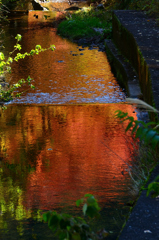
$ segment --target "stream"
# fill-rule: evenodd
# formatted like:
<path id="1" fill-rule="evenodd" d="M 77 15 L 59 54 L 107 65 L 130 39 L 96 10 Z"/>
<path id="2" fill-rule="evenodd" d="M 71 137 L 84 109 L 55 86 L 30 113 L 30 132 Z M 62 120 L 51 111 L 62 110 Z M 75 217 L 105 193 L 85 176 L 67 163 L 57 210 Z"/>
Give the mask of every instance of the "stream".
<path id="1" fill-rule="evenodd" d="M 29 51 L 38 44 L 44 48 L 54 44 L 56 48 L 54 52 L 48 51 L 35 56 L 27 57 L 23 60 L 13 63 L 11 76 L 7 76 L 10 83 L 16 83 L 19 79 L 31 76 L 35 91 L 23 86 L 24 95 L 6 104 L 7 109 L 0 112 L 0 174 L 0 239 L 6 240 L 21 239 L 25 240 L 38 239 L 53 239 L 52 231 L 41 220 L 41 216 L 45 211 L 50 210 L 80 215 L 82 210 L 75 207 L 75 201 L 88 193 L 93 194 L 98 200 L 101 207 L 101 217 L 95 227 L 104 228 L 111 233 L 107 239 L 116 239 L 124 221 L 123 215 L 127 213 L 125 205 L 132 197 L 130 190 L 133 183 L 126 169 L 134 157 L 133 139 L 125 134 L 124 128 L 115 117 L 115 111 L 121 109 L 136 118 L 136 113 L 133 107 L 124 103 L 125 95 L 113 75 L 105 53 L 100 51 L 95 47 L 91 50 L 87 47 L 83 47 L 62 38 L 56 34 L 56 29 L 50 26 L 40 27 L 29 22 L 28 15 L 15 17 L 5 26 L 2 41 L 4 47 L 3 51 L 6 56 L 12 50 L 16 42 L 14 38 L 17 33 L 22 35 L 21 43 L 23 52 Z"/>

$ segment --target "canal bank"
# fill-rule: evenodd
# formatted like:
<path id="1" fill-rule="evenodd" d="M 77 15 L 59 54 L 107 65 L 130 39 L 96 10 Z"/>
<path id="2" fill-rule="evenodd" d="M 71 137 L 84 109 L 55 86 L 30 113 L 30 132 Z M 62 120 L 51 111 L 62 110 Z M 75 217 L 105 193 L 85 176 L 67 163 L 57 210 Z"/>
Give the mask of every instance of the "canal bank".
<path id="1" fill-rule="evenodd" d="M 128 11 L 114 11 L 113 16 L 113 41 L 110 40 L 105 42 L 106 50 L 113 71 L 121 84 L 125 84 L 128 95 L 136 98 L 140 93 L 140 89 L 144 100 L 149 104 L 159 109 L 159 82 L 158 84 L 159 76 L 159 28 L 154 20 L 146 15 L 144 12 Z M 152 240 L 157 240 L 159 237 L 159 224 L 158 215 L 159 211 L 158 198 L 146 197 L 146 191 L 143 191 L 140 196 L 127 222 L 118 239 L 121 240 L 143 240 L 147 239 Z M 159 166 L 153 172 L 149 181 L 150 183 L 159 173 Z M 139 87 L 138 83 L 140 84 L 140 88 Z"/>
<path id="2" fill-rule="evenodd" d="M 127 88 L 127 92 L 130 97 L 137 97 L 141 92 L 143 96 L 143 100 L 149 104 L 159 109 L 159 85 L 158 81 L 159 77 L 159 55 L 158 51 L 159 47 L 159 28 L 155 20 L 149 17 L 145 12 L 139 11 L 134 11 L 118 10 L 113 12 L 113 22 L 112 41 L 108 40 L 105 42 L 106 50 L 113 72 L 121 84 L 126 84 L 125 88 Z M 133 71 L 127 71 L 131 69 L 129 68 L 133 68 Z"/>

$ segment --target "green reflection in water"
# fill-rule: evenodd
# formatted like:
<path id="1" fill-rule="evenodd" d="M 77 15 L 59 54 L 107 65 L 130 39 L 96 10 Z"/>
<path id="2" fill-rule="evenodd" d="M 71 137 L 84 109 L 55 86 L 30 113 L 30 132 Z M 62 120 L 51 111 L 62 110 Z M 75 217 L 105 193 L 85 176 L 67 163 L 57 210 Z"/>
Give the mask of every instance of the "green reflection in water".
<path id="1" fill-rule="evenodd" d="M 1 114 L 0 122 L 1 130 L 1 150 L 0 209 L 1 213 L 0 220 L 0 228 L 3 232 L 4 240 L 12 236 L 22 236 L 27 239 L 26 229 L 28 229 L 28 233 L 34 240 L 35 235 L 42 236 L 46 230 L 42 223 L 39 230 L 41 211 L 50 210 L 62 210 L 76 212 L 74 204 L 77 199 L 89 192 L 96 196 L 99 200 L 100 204 L 103 208 L 102 214 L 103 218 L 100 224 L 106 226 L 106 229 L 112 229 L 116 232 L 116 226 L 113 222 L 114 213 L 116 208 L 121 209 L 126 201 L 130 198 L 127 186 L 131 185 L 131 179 L 126 171 L 127 165 L 123 162 L 130 163 L 133 152 L 131 143 L 132 137 L 126 138 L 124 129 L 118 122 L 114 115 L 115 110 L 122 109 L 135 116 L 134 109 L 130 106 L 122 104 L 103 104 L 99 105 L 37 106 L 10 105 L 6 111 Z"/>

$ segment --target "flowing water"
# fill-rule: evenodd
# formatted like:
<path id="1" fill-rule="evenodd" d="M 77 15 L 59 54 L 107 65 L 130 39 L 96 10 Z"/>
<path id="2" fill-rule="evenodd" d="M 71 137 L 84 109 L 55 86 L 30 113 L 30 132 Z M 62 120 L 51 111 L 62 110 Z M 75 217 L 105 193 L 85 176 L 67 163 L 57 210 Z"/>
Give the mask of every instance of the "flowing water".
<path id="1" fill-rule="evenodd" d="M 37 43 L 46 48 L 55 43 L 56 48 L 54 52 L 48 51 L 36 56 L 27 58 L 12 65 L 12 73 L 8 80 L 13 83 L 30 75 L 36 88 L 35 90 L 30 90 L 24 87 L 23 91 L 28 90 L 19 99 L 15 99 L 12 103 L 7 104 L 7 110 L 1 112 L 0 123 L 1 144 L 0 165 L 0 239 L 8 240 L 15 239 L 52 239 L 52 234 L 47 225 L 41 222 L 41 214 L 47 210 L 53 210 L 79 214 L 75 207 L 75 201 L 80 198 L 86 193 L 91 193 L 97 198 L 102 209 L 98 226 L 112 232 L 108 239 L 115 239 L 123 223 L 124 204 L 131 198 L 128 188 L 133 184 L 126 170 L 131 161 L 134 152 L 131 137 L 127 137 L 123 127 L 115 117 L 115 111 L 120 109 L 136 117 L 133 107 L 123 103 L 125 96 L 112 73 L 105 53 L 101 52 L 97 48 L 90 50 L 67 41 L 56 34 L 56 29 L 51 27 L 39 28 L 27 21 L 29 17 L 16 18 L 6 25 L 3 38 L 4 52 L 7 56 L 15 44 L 15 37 L 17 33 L 22 34 L 22 51 L 30 51 Z"/>

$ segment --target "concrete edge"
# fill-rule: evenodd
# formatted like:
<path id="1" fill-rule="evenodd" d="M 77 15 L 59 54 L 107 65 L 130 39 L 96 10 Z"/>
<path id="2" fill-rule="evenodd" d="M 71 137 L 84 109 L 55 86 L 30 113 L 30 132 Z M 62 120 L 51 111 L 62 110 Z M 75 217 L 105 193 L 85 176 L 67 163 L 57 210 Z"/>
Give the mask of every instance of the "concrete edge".
<path id="1" fill-rule="evenodd" d="M 125 90 L 126 90 L 127 95 L 132 98 L 138 98 L 141 94 L 141 90 L 139 84 L 139 80 L 137 75 L 135 71 L 127 59 L 123 57 L 121 53 L 119 52 L 114 44 L 111 40 L 105 40 L 105 50 L 107 54 L 108 59 L 113 73 L 119 83 L 120 86 Z"/>
<path id="2" fill-rule="evenodd" d="M 128 29 L 129 27 L 129 23 L 126 27 L 124 21 L 121 16 L 122 14 L 126 14 L 126 10 L 125 12 L 118 11 L 114 11 L 112 20 L 113 24 L 113 31 L 112 35 L 113 37 L 113 41 L 118 49 L 128 60 L 131 64 L 132 66 L 135 70 L 138 76 L 140 86 L 144 101 L 153 106 L 157 108 L 159 108 L 158 96 L 155 92 L 155 82 L 151 80 L 153 80 L 151 67 L 147 62 L 142 52 L 143 47 L 139 46 L 138 43 L 138 36 L 134 36 L 132 32 Z M 152 120 L 156 120 L 158 117 L 157 115 L 153 113 L 153 115 L 151 112 L 150 117 Z M 144 15 L 142 12 L 137 12 L 137 14 Z M 133 15 L 136 14 L 134 10 Z M 131 10 L 129 14 L 130 16 L 131 12 Z M 135 24 L 135 19 L 134 21 L 134 26 Z M 141 27 L 141 32 L 142 30 L 142 25 Z M 129 22 L 131 18 L 132 17 L 130 17 Z M 146 18 L 145 16 L 145 20 L 146 22 Z"/>

